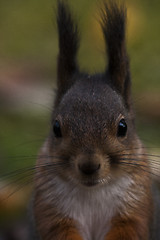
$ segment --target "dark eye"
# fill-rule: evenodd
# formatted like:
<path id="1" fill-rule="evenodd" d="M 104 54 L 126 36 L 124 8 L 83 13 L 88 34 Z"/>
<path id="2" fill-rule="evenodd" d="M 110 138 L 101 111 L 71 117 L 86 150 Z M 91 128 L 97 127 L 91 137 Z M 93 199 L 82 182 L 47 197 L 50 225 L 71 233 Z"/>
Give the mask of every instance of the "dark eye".
<path id="1" fill-rule="evenodd" d="M 127 125 L 125 121 L 125 119 L 121 119 L 119 123 L 118 128 L 117 136 L 120 137 L 125 137 L 127 132 Z"/>
<path id="2" fill-rule="evenodd" d="M 54 123 L 53 130 L 54 133 L 56 138 L 58 138 L 62 137 L 61 129 L 59 121 L 56 120 Z"/>

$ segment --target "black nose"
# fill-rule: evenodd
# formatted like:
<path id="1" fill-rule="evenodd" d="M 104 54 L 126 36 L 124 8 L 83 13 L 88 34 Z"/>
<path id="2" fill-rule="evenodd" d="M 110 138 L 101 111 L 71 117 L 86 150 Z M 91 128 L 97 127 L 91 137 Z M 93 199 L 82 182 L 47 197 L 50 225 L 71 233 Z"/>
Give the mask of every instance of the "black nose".
<path id="1" fill-rule="evenodd" d="M 79 164 L 78 166 L 80 171 L 84 174 L 87 175 L 91 175 L 97 172 L 100 168 L 100 164 L 86 163 L 82 163 L 84 164 Z"/>

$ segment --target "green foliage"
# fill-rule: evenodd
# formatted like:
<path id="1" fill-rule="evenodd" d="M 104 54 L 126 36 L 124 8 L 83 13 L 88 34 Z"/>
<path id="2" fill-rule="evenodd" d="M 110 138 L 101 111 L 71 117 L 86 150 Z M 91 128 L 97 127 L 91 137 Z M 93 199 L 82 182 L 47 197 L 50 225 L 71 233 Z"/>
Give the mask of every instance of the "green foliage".
<path id="1" fill-rule="evenodd" d="M 8 1 L 2 0 L 0 4 L 0 15 L 1 43 L 0 47 L 1 55 L 1 59 L 4 61 L 12 60 L 16 61 L 33 62 L 39 63 L 50 66 L 54 72 L 56 68 L 56 63 L 55 61 L 58 50 L 56 27 L 55 21 L 56 1 L 50 0 L 37 0 L 19 1 L 21 0 Z M 160 34 L 159 27 L 160 17 L 159 13 L 160 5 L 159 1 L 154 0 L 152 2 L 148 0 L 134 1 L 128 0 L 127 3 L 132 14 L 132 20 L 136 22 L 133 31 L 132 38 L 128 43 L 129 52 L 131 53 L 132 59 L 131 63 L 134 81 L 134 88 L 136 91 L 148 89 L 154 90 L 157 86 L 160 87 L 159 74 L 159 62 L 160 50 L 159 46 L 160 38 Z M 101 5 L 99 1 L 93 0 L 86 0 L 78 1 L 70 0 L 69 2 L 73 9 L 76 17 L 80 23 L 80 30 L 82 33 L 82 43 L 79 55 L 79 61 L 81 64 L 82 68 L 89 69 L 91 72 L 103 70 L 104 66 L 104 49 L 102 37 L 99 32 L 95 19 L 98 19 L 98 6 Z M 139 22 L 135 20 L 139 18 Z"/>
<path id="2" fill-rule="evenodd" d="M 32 166 L 35 164 L 38 152 L 47 135 L 50 126 L 48 114 L 46 112 L 44 116 L 41 115 L 33 116 L 34 115 L 29 113 L 23 114 L 18 114 L 2 112 L 1 113 L 0 123 L 1 127 L 0 131 L 1 141 L 1 146 L 4 149 L 0 149 L 0 155 L 1 153 L 0 159 L 3 155 L 4 159 L 0 162 L 1 168 L 0 175 L 3 173 L 8 173 L 14 170 L 21 168 Z"/>

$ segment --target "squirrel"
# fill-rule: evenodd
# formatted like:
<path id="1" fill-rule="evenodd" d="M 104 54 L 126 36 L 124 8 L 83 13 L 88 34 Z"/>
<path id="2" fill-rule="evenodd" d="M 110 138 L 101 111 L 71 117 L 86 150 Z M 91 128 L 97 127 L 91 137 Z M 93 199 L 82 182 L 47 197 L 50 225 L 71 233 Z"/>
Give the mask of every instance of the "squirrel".
<path id="1" fill-rule="evenodd" d="M 59 42 L 59 53 L 57 61 L 57 89 L 50 131 L 49 135 L 41 149 L 36 164 L 36 171 L 34 181 L 33 214 L 38 239 L 52 240 L 151 240 L 151 227 L 153 220 L 154 203 L 152 193 L 152 183 L 151 172 L 145 148 L 137 135 L 135 127 L 135 118 L 131 94 L 131 79 L 128 54 L 126 48 L 126 7 L 113 1 L 106 2 L 101 12 L 101 25 L 105 42 L 108 61 L 104 72 L 99 74 L 91 75 L 80 71 L 77 62 L 77 53 L 80 44 L 78 26 L 67 3 L 62 0 L 58 0 L 57 19 Z"/>

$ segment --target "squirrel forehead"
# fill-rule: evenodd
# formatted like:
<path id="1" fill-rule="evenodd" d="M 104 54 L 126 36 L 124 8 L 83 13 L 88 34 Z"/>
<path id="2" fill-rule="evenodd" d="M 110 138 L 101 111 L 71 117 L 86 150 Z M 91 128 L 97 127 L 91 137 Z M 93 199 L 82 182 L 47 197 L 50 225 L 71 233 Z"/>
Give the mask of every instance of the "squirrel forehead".
<path id="1" fill-rule="evenodd" d="M 83 117 L 83 115 L 87 117 L 87 116 L 92 115 L 92 117 L 96 116 L 96 119 L 98 116 L 103 119 L 103 117 L 108 118 L 117 118 L 120 114 L 124 114 L 125 112 L 125 108 L 123 104 L 122 99 L 116 91 L 111 88 L 108 84 L 100 84 L 94 83 L 94 81 L 90 82 L 92 83 L 87 82 L 79 83 L 75 84 L 65 95 L 62 100 L 60 104 L 60 113 L 62 113 L 62 115 L 70 115 Z"/>

